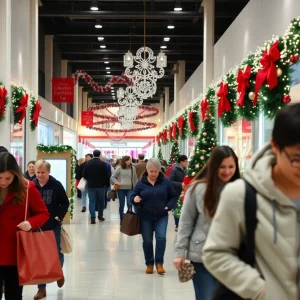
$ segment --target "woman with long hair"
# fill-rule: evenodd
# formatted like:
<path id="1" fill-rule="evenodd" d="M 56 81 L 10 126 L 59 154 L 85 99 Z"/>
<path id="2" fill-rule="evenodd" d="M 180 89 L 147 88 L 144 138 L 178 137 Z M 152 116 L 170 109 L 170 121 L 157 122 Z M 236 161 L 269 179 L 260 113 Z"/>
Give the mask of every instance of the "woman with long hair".
<path id="1" fill-rule="evenodd" d="M 179 226 L 175 248 L 175 257 L 173 262 L 176 269 L 180 270 L 184 263 L 186 258 L 190 260 L 195 269 L 196 273 L 193 278 L 193 282 L 196 300 L 211 300 L 214 284 L 214 278 L 206 269 L 203 264 L 202 257 L 202 250 L 210 227 L 211 221 L 215 214 L 218 206 L 221 191 L 228 182 L 234 181 L 240 177 L 238 162 L 238 158 L 230 146 L 219 146 L 214 149 L 210 158 L 207 164 L 203 169 L 193 180 L 187 190 L 184 201 L 180 218 Z"/>
<path id="2" fill-rule="evenodd" d="M 17 242 L 16 231 L 21 230 L 26 231 L 35 230 L 43 226 L 49 218 L 48 210 L 34 184 L 24 178 L 22 173 L 13 155 L 7 152 L 0 153 L 0 254 L 0 282 L 5 282 L 5 299 L 21 300 L 23 287 L 19 285 L 17 262 Z M 28 200 L 28 218 L 24 221 L 26 202 Z M 0 299 L 2 299 L 2 288 L 0 288 Z M 27 196 L 27 189 L 28 191 L 28 199 Z"/>
<path id="3" fill-rule="evenodd" d="M 132 192 L 138 180 L 135 167 L 132 165 L 131 158 L 130 156 L 123 156 L 122 158 L 120 167 L 116 168 L 111 177 L 111 181 L 115 186 L 115 184 L 119 186 L 117 193 L 119 201 L 119 212 L 121 221 L 122 221 L 124 212 L 125 202 L 125 197 L 127 201 L 127 205 L 128 209 L 131 205 L 131 204 L 130 200 Z"/>

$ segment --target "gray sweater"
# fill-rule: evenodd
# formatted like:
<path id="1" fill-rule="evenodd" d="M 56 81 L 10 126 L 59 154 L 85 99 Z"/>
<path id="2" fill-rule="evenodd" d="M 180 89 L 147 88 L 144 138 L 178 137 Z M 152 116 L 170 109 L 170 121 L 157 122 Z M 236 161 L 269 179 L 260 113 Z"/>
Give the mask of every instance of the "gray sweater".
<path id="1" fill-rule="evenodd" d="M 120 183 L 121 184 L 120 189 L 125 189 L 130 190 L 134 188 L 138 180 L 137 177 L 136 171 L 134 166 L 123 169 L 122 167 L 118 167 L 113 173 L 111 177 L 111 182 L 112 184 L 116 184 Z"/>
<path id="2" fill-rule="evenodd" d="M 185 257 L 190 260 L 194 262 L 202 262 L 202 251 L 210 226 L 211 222 L 210 218 L 204 215 L 203 210 L 203 198 L 206 187 L 206 183 L 199 183 L 196 187 L 192 194 L 191 191 L 191 186 L 187 191 L 185 196 L 179 223 L 179 228 L 175 245 L 175 257 Z"/>

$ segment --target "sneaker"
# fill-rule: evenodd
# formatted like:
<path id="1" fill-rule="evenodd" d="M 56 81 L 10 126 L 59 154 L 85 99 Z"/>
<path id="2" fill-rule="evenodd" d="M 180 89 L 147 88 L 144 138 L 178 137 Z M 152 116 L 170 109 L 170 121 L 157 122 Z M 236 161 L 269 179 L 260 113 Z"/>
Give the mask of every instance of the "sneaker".
<path id="1" fill-rule="evenodd" d="M 46 297 L 46 288 L 40 288 L 37 293 L 34 297 L 35 300 L 37 300 L 42 299 Z"/>
<path id="2" fill-rule="evenodd" d="M 86 212 L 86 208 L 87 207 L 83 206 L 81 212 Z"/>
<path id="3" fill-rule="evenodd" d="M 101 222 L 105 221 L 105 218 L 101 217 L 98 217 L 99 222 Z"/>
<path id="4" fill-rule="evenodd" d="M 145 272 L 147 274 L 153 274 L 153 272 L 154 266 L 152 265 L 148 265 Z"/>
<path id="5" fill-rule="evenodd" d="M 59 288 L 63 287 L 63 286 L 65 282 L 65 278 L 64 277 L 58 280 L 57 281 L 57 285 Z"/>
<path id="6" fill-rule="evenodd" d="M 95 222 L 96 218 L 91 218 L 91 224 L 96 224 L 96 220 Z"/>

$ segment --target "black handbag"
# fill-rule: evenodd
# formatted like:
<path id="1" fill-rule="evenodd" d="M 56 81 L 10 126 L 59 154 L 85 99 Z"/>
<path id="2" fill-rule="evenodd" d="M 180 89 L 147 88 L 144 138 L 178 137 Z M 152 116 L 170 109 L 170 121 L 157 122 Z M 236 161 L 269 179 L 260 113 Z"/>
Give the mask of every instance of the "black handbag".
<path id="1" fill-rule="evenodd" d="M 245 179 L 246 191 L 244 205 L 245 220 L 246 230 L 246 237 L 245 242 L 242 243 L 238 252 L 238 257 L 247 264 L 251 265 L 253 268 L 255 261 L 255 232 L 257 225 L 257 219 L 256 215 L 257 207 L 256 191 L 253 186 L 249 184 Z M 216 284 L 212 299 L 213 300 L 241 300 L 244 299 L 237 295 L 218 281 Z"/>

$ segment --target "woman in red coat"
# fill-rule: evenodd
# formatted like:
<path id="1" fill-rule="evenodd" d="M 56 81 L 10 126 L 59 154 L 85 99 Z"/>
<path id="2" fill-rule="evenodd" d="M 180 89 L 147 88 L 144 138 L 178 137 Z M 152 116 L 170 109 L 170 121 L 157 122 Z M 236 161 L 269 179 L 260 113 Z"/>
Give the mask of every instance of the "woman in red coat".
<path id="1" fill-rule="evenodd" d="M 25 179 L 13 155 L 7 152 L 0 153 L 0 282 L 5 282 L 5 300 L 22 300 L 22 286 L 19 286 L 17 264 L 17 243 L 16 232 L 19 230 L 28 231 L 37 229 L 46 223 L 49 218 L 48 210 L 37 189 L 34 184 Z M 27 220 L 24 221 L 27 189 L 28 189 L 28 205 Z M 2 289 L 0 289 L 0 299 L 2 299 Z"/>

